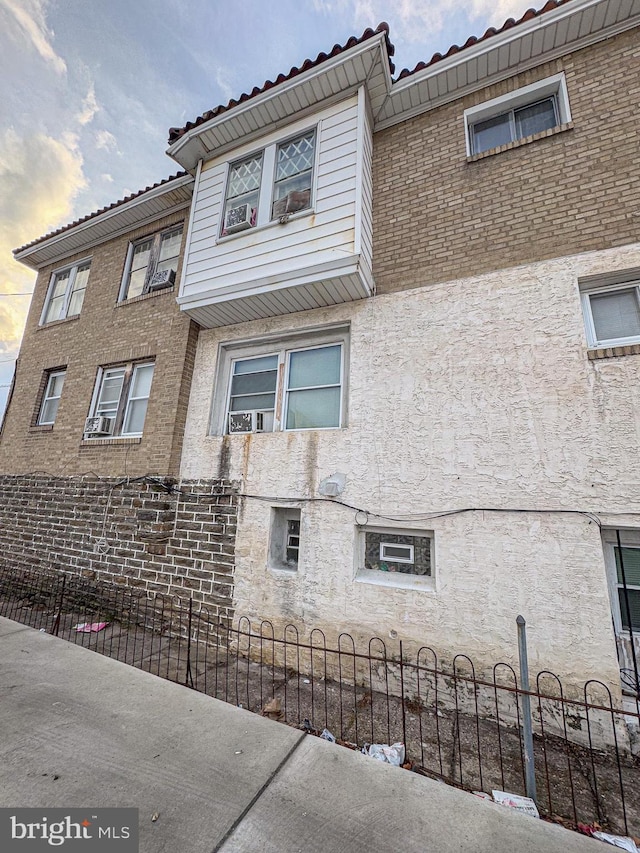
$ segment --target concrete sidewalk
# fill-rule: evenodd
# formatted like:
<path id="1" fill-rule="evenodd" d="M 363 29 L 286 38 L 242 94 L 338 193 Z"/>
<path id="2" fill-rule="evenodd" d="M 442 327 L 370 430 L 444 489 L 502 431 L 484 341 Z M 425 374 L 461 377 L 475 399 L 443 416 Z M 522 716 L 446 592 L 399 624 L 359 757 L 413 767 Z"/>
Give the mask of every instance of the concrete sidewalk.
<path id="1" fill-rule="evenodd" d="M 237 708 L 0 617 L 0 807 L 134 807 L 140 810 L 140 853 L 212 853 L 217 850 L 340 853 L 394 853 L 466 851 L 473 853 L 548 853 L 605 852 L 607 848 L 598 842 L 482 800 L 445 785 L 384 764 Z"/>

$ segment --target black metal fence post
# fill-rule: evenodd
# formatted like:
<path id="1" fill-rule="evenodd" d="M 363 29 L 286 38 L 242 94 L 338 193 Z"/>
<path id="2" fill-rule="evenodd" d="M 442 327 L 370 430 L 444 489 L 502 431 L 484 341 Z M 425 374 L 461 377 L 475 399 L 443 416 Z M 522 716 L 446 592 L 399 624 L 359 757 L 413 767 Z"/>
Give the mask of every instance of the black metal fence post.
<path id="1" fill-rule="evenodd" d="M 535 772 L 532 717 L 531 710 L 529 677 L 526 634 L 526 620 L 519 614 L 516 620 L 518 628 L 518 640 L 522 698 L 523 728 L 525 771 L 525 781 L 527 796 L 535 801 L 537 798 Z"/>

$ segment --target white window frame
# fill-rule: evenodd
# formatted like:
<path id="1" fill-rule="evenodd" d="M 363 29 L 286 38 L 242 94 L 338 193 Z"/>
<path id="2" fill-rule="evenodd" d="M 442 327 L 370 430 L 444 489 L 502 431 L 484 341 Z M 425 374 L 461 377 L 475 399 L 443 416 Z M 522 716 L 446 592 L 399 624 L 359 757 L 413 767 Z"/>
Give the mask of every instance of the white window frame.
<path id="1" fill-rule="evenodd" d="M 300 507 L 290 506 L 272 506 L 271 511 L 271 519 L 268 555 L 268 567 L 273 570 L 289 573 L 296 573 L 300 566 L 300 561 L 302 541 L 302 513 Z M 288 528 L 291 521 L 299 523 L 298 546 L 289 546 L 289 535 Z M 297 558 L 294 562 L 287 559 L 287 552 L 290 547 L 295 547 L 297 551 Z"/>
<path id="2" fill-rule="evenodd" d="M 155 372 L 155 359 L 147 359 L 139 362 L 130 362 L 102 367 L 98 369 L 88 417 L 96 417 L 100 395 L 104 379 L 117 372 L 124 371 L 118 404 L 114 415 L 115 423 L 113 432 L 109 434 L 108 438 L 122 438 L 139 437 L 143 436 L 143 431 L 135 432 L 124 432 L 124 426 L 130 406 L 132 400 L 143 399 L 150 400 Z M 132 398 L 131 391 L 134 385 L 135 373 L 139 369 L 153 364 L 154 370 L 152 376 L 149 396 L 145 398 Z M 85 435 L 85 440 L 94 440 L 93 436 Z M 95 440 L 104 439 L 104 436 L 96 436 Z"/>
<path id="3" fill-rule="evenodd" d="M 606 529 L 602 533 L 605 562 L 613 622 L 616 636 L 630 637 L 629 629 L 623 628 L 619 597 L 619 590 L 622 586 L 617 579 L 617 568 L 615 558 L 615 550 L 618 546 L 616 530 Z M 623 548 L 640 548 L 640 530 L 624 530 L 620 529 L 620 540 Z M 640 588 L 632 584 L 627 584 L 628 589 L 638 590 Z M 634 635 L 640 633 L 634 630 Z"/>
<path id="4" fill-rule="evenodd" d="M 478 152 L 474 151 L 473 138 L 473 126 L 479 123 L 498 116 L 513 112 L 519 108 L 533 105 L 551 97 L 555 99 L 558 127 L 571 122 L 571 115 L 565 74 L 562 72 L 471 108 L 464 111 L 465 137 L 467 157 L 471 157 L 494 150 L 493 148 Z M 512 143 L 520 142 L 520 138 L 513 138 Z"/>
<path id="5" fill-rule="evenodd" d="M 354 576 L 354 581 L 358 583 L 367 583 L 382 586 L 432 592 L 436 592 L 436 565 L 435 561 L 436 549 L 435 534 L 433 530 L 386 526 L 365 525 L 356 527 L 355 567 Z M 428 538 L 430 542 L 430 575 L 395 572 L 386 572 L 375 569 L 365 569 L 366 539 L 366 533 L 373 533 L 381 535 L 398 535 L 410 537 Z M 395 558 L 389 562 L 409 562 Z M 413 549 L 415 545 L 409 545 Z"/>
<path id="6" fill-rule="evenodd" d="M 234 363 L 241 360 L 272 355 L 278 355 L 277 381 L 275 395 L 275 407 L 272 432 L 290 432 L 340 429 L 346 426 L 347 418 L 349 343 L 350 332 L 348 324 L 339 326 L 318 328 L 267 337 L 252 341 L 224 342 L 219 345 L 218 361 L 210 424 L 210 434 L 221 435 L 228 434 L 228 419 Z M 335 426 L 286 429 L 290 353 L 324 348 L 335 345 L 341 346 L 340 383 L 340 402 L 339 423 Z"/>
<path id="7" fill-rule="evenodd" d="M 159 261 L 160 250 L 163 238 L 181 230 L 181 242 L 176 262 L 176 280 L 171 288 L 167 288 L 157 291 L 160 293 L 175 288 L 177 281 L 177 275 L 184 236 L 184 223 L 178 223 L 160 231 L 140 238 L 129 243 L 121 285 L 118 297 L 118 302 L 123 302 L 130 298 L 136 298 L 149 293 L 149 286 L 154 275 Z M 134 297 L 129 297 L 128 292 L 130 281 L 130 277 L 135 248 L 139 245 L 150 240 L 153 240 L 142 293 Z"/>
<path id="8" fill-rule="evenodd" d="M 597 336 L 591 306 L 591 296 L 611 294 L 616 292 L 635 289 L 637 298 L 640 304 L 640 278 L 627 281 L 623 281 L 613 284 L 585 287 L 581 288 L 581 298 L 583 314 L 588 345 L 592 348 L 597 348 L 617 346 L 640 343 L 640 334 L 632 336 L 599 340 Z"/>
<path id="9" fill-rule="evenodd" d="M 91 257 L 87 257 L 73 264 L 62 267 L 52 272 L 39 324 L 41 326 L 56 322 L 72 317 L 79 316 L 82 309 L 82 305 L 77 314 L 69 315 L 68 313 L 72 295 L 73 295 L 75 282 L 78 272 L 81 268 L 88 267 L 90 274 L 91 261 Z M 48 319 L 46 320 L 55 287 L 57 279 L 69 271 L 69 278 L 66 289 L 63 307 L 59 317 Z M 83 305 L 85 296 L 83 296 Z"/>
<path id="10" fill-rule="evenodd" d="M 59 403 L 64 385 L 64 380 L 66 376 L 66 369 L 49 371 L 46 386 L 40 404 L 37 425 L 54 425 L 57 415 L 57 407 L 56 414 L 52 420 L 44 420 L 43 416 L 46 404 L 51 400 L 57 399 Z M 50 393 L 51 387 L 55 378 L 63 376 L 63 386 L 57 396 Z"/>
<path id="11" fill-rule="evenodd" d="M 297 212 L 286 215 L 287 220 L 297 217 L 310 215 L 314 212 L 318 166 L 319 138 L 319 125 L 312 125 L 277 140 L 262 148 L 251 151 L 228 162 L 226 166 L 225 189 L 221 204 L 220 224 L 218 230 L 218 240 L 227 240 L 251 233 L 262 227 L 278 223 L 281 217 L 272 218 L 272 209 L 274 201 L 277 152 L 279 148 L 310 133 L 314 134 L 314 145 L 310 200 L 309 206 Z M 258 190 L 258 203 L 255 226 L 230 234 L 224 234 L 226 210 L 231 173 L 234 166 L 259 155 L 262 155 L 261 181 Z"/>

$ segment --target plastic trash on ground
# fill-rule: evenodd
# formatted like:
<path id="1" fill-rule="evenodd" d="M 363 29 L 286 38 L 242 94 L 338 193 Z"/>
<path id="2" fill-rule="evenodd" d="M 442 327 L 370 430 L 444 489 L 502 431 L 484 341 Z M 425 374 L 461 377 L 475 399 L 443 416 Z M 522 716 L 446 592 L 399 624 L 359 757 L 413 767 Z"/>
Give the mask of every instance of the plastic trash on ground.
<path id="1" fill-rule="evenodd" d="M 81 623 L 75 626 L 74 627 L 75 631 L 81 633 L 85 633 L 98 632 L 106 628 L 109 623 L 107 622 L 98 622 L 96 623 Z"/>
<path id="2" fill-rule="evenodd" d="M 599 831 L 594 831 L 591 835 L 595 838 L 624 850 L 629 851 L 629 853 L 639 853 L 637 845 L 632 838 L 613 835 Z"/>
<path id="3" fill-rule="evenodd" d="M 373 744 L 363 747 L 362 752 L 367 755 L 379 761 L 388 763 L 395 766 L 402 766 L 405 758 L 405 751 L 403 743 L 395 743 L 391 745 L 385 744 Z"/>
<path id="4" fill-rule="evenodd" d="M 533 799 L 503 791 L 492 790 L 492 794 L 495 802 L 514 809 L 520 812 L 534 817 L 539 818 L 539 812 Z"/>
<path id="5" fill-rule="evenodd" d="M 320 738 L 332 743 L 336 743 L 336 739 L 335 737 L 329 730 L 325 728 L 322 732 L 320 736 Z"/>

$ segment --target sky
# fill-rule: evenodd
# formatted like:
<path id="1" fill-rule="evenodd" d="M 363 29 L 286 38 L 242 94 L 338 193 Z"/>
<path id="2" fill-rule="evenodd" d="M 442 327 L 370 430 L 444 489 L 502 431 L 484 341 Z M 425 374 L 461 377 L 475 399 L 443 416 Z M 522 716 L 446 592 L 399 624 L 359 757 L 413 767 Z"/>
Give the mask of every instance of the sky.
<path id="1" fill-rule="evenodd" d="M 463 44 L 470 35 L 480 36 L 489 26 L 499 27 L 508 17 L 520 17 L 531 4 L 520 0 L 244 0 L 240 3 L 227 0 L 0 0 L 0 419 L 3 412 L 30 301 L 29 295 L 34 287 L 36 273 L 14 261 L 11 250 L 180 170 L 166 154 L 168 131 L 278 75 L 370 28 L 387 21 L 395 48 L 396 75 L 456 43 Z"/>

